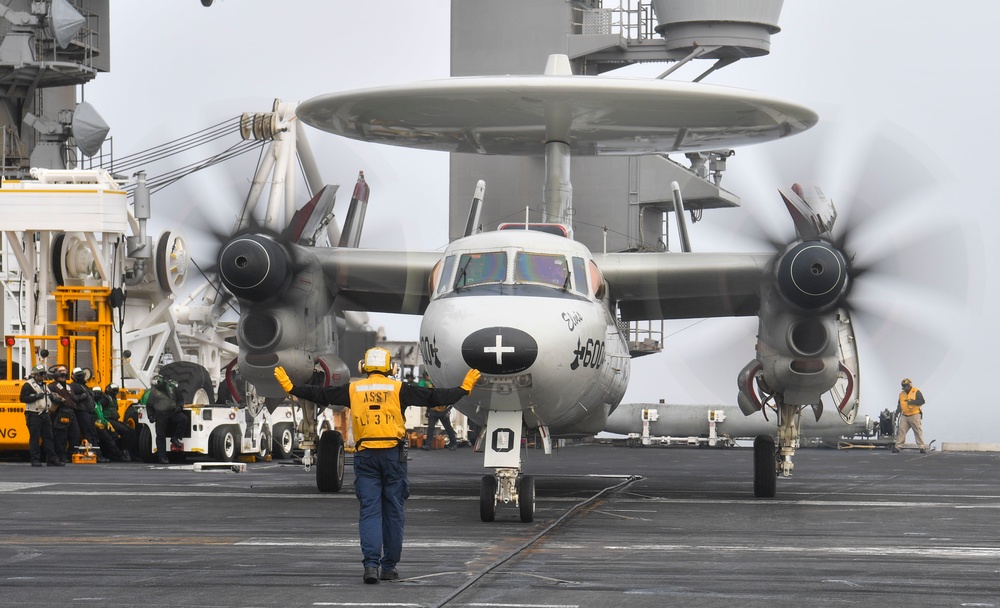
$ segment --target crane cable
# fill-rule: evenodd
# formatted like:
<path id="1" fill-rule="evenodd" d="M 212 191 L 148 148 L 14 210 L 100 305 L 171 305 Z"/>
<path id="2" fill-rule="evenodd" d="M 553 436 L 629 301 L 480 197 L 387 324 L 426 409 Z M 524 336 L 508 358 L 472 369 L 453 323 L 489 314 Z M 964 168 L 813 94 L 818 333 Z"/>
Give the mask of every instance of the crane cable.
<path id="1" fill-rule="evenodd" d="M 121 157 L 113 162 L 116 169 L 124 172 L 142 165 L 158 161 L 173 155 L 222 138 L 239 130 L 239 117 L 228 119 L 201 130 L 145 150 Z"/>
<path id="2" fill-rule="evenodd" d="M 236 134 L 241 139 L 222 151 L 165 173 L 147 178 L 146 183 L 151 193 L 161 190 L 186 176 L 255 150 L 262 150 L 266 140 L 244 140 L 240 134 L 241 116 L 236 116 L 190 134 L 142 151 L 122 157 L 119 161 L 111 160 L 104 168 L 114 172 L 127 174 L 140 168 L 189 151 L 195 148 Z M 135 184 L 130 184 L 124 188 L 128 196 L 134 196 Z"/>

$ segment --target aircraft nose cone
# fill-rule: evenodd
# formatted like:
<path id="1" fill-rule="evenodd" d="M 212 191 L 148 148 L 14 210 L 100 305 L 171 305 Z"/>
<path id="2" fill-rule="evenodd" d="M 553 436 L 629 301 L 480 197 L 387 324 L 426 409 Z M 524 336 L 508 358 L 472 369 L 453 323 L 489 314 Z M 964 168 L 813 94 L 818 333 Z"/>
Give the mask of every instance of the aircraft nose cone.
<path id="1" fill-rule="evenodd" d="M 462 355 L 467 365 L 487 374 L 514 374 L 524 371 L 533 364 L 538 354 L 537 343 L 531 335 L 521 330 L 507 327 L 492 327 L 475 331 L 464 340 L 462 347 Z"/>

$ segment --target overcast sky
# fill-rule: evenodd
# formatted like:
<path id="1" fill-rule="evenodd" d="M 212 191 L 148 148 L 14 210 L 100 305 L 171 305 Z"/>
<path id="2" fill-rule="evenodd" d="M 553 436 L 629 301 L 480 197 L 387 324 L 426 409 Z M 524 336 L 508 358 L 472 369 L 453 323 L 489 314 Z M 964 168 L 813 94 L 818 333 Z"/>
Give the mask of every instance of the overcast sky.
<path id="1" fill-rule="evenodd" d="M 821 114 L 821 127 L 786 141 L 737 150 L 722 184 L 743 198 L 743 209 L 711 212 L 690 230 L 695 250 L 761 250 L 760 230 L 786 235 L 791 228 L 775 189 L 799 181 L 819 184 L 857 228 L 850 239 L 860 261 L 884 260 L 880 270 L 863 277 L 853 294 L 862 364 L 862 413 L 877 417 L 881 409 L 894 406 L 900 379 L 909 375 L 926 396 L 925 435 L 928 440 L 1000 442 L 1000 406 L 988 381 L 997 370 L 1000 323 L 997 319 L 1000 245 L 990 229 L 1000 224 L 1000 205 L 992 183 L 993 148 L 1000 139 L 1000 128 L 993 119 L 1000 83 L 991 65 L 1000 3 L 867 0 L 858 3 L 786 1 L 769 56 L 738 63 L 712 75 L 705 82 L 758 90 L 808 105 Z M 129 154 L 187 134 L 244 111 L 267 111 L 273 99 L 302 100 L 328 92 L 449 76 L 449 2 L 440 0 L 367 3 L 247 0 L 218 0 L 208 9 L 197 0 L 112 0 L 111 71 L 85 87 L 84 95 L 111 125 L 116 155 Z M 439 249 L 447 245 L 447 155 L 350 142 L 311 129 L 309 136 L 327 182 L 342 184 L 337 206 L 341 217 L 358 170 L 364 170 L 373 191 L 362 246 Z M 636 360 L 626 402 L 735 404 L 735 374 L 753 355 L 756 319 L 717 319 L 669 323 L 665 352 Z M 184 223 L 192 241 L 200 240 L 194 202 L 227 227 L 252 170 L 252 163 L 167 187 L 154 198 L 154 224 Z M 416 340 L 418 322 L 378 316 L 392 340 Z M 627 76 L 656 75 L 665 65 L 626 69 Z M 671 77 L 690 80 L 708 65 L 702 62 Z"/>

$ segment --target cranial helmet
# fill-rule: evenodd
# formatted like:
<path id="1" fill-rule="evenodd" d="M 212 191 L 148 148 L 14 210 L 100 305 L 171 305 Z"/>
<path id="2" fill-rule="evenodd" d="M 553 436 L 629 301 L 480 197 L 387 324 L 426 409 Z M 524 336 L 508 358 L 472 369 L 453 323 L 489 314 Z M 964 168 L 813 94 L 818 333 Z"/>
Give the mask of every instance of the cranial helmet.
<path id="1" fill-rule="evenodd" d="M 111 383 L 105 387 L 105 392 L 112 394 L 116 393 L 119 391 L 119 387 L 117 384 Z"/>
<path id="2" fill-rule="evenodd" d="M 166 379 L 159 375 L 155 375 L 151 380 L 151 384 L 155 387 L 162 388 L 166 386 Z"/>
<path id="3" fill-rule="evenodd" d="M 364 359 L 359 362 L 359 371 L 368 373 L 377 372 L 385 374 L 390 374 L 392 370 L 391 354 L 387 349 L 379 347 L 375 347 L 366 351 Z"/>
<path id="4" fill-rule="evenodd" d="M 95 386 L 92 388 L 92 392 L 95 393 L 103 393 L 103 391 L 101 387 L 99 386 Z"/>
<path id="5" fill-rule="evenodd" d="M 40 364 L 32 368 L 31 375 L 44 375 L 47 370 L 45 366 Z"/>

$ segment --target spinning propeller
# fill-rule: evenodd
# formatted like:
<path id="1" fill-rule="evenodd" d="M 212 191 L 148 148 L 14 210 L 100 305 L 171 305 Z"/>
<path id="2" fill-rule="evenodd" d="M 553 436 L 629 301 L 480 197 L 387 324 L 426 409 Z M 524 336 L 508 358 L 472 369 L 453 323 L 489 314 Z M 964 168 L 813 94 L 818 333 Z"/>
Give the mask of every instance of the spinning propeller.
<path id="1" fill-rule="evenodd" d="M 860 349 L 868 396 L 881 405 L 895 395 L 895 382 L 905 374 L 926 380 L 936 373 L 947 373 L 957 360 L 952 346 L 963 331 L 964 313 L 978 300 L 969 278 L 975 245 L 957 213 L 941 213 L 948 201 L 947 185 L 934 155 L 905 133 L 885 127 L 859 145 L 855 131 L 822 124 L 799 137 L 762 146 L 756 156 L 749 153 L 735 167 L 750 172 L 749 187 L 729 184 L 743 195 L 745 208 L 737 212 L 712 214 L 705 222 L 721 232 L 743 236 L 759 235 L 754 248 L 780 252 L 805 240 L 819 238 L 825 246 L 842 254 L 848 283 L 834 302 L 847 322 L 843 337 Z M 818 184 L 837 204 L 824 220 L 825 233 L 800 215 L 798 222 L 775 210 L 774 184 L 786 184 L 777 198 L 795 198 L 786 187 L 797 180 Z M 722 367 L 719 359 L 729 352 L 746 352 L 746 334 L 735 335 L 727 324 L 724 336 L 721 325 L 694 355 L 699 361 L 711 358 L 712 364 L 681 361 L 697 374 Z M 817 196 L 812 187 L 804 185 L 798 189 L 808 195 Z M 714 382 L 729 385 L 722 371 Z M 796 205 L 785 200 L 786 207 L 793 212 Z M 765 163 L 754 167 L 752 161 L 766 159 Z M 746 250 L 746 243 L 731 245 Z M 695 249 L 700 248 L 695 231 Z M 739 179 L 738 170 L 729 177 Z"/>

